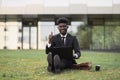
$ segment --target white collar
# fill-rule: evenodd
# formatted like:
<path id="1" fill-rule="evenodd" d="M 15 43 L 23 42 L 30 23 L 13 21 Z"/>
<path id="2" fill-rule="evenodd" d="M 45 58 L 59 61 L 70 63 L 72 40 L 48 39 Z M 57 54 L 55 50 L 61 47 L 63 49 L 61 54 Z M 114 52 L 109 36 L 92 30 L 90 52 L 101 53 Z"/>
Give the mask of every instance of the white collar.
<path id="1" fill-rule="evenodd" d="M 65 37 L 66 39 L 67 33 L 64 35 L 60 34 L 61 37 Z"/>

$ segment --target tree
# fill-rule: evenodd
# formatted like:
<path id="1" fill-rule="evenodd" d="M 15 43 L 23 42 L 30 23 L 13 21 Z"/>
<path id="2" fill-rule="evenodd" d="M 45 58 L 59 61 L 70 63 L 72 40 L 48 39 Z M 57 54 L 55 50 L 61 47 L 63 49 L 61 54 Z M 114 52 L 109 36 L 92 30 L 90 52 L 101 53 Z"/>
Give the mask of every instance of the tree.
<path id="1" fill-rule="evenodd" d="M 80 43 L 80 48 L 83 49 L 90 49 L 90 45 L 92 44 L 92 36 L 91 27 L 85 24 L 78 26 L 76 36 L 77 34 L 77 37 Z"/>

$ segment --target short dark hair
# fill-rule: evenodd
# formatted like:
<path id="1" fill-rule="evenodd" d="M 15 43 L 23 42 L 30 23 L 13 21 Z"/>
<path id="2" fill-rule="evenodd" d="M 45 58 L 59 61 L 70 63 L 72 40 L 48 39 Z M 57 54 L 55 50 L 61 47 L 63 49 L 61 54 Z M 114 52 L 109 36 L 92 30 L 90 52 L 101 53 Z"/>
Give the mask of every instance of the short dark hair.
<path id="1" fill-rule="evenodd" d="M 57 25 L 61 23 L 64 23 L 69 24 L 69 20 L 65 17 L 61 17 L 57 19 Z"/>

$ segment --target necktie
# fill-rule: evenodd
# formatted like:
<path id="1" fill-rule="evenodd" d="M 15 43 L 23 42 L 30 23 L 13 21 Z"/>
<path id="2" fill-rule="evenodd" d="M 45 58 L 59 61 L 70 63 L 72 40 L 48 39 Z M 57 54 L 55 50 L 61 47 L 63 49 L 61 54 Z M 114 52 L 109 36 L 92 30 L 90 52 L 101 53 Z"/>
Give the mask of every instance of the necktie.
<path id="1" fill-rule="evenodd" d="M 65 45 L 65 40 L 64 42 L 65 37 L 62 37 L 61 40 L 62 40 L 62 44 Z"/>

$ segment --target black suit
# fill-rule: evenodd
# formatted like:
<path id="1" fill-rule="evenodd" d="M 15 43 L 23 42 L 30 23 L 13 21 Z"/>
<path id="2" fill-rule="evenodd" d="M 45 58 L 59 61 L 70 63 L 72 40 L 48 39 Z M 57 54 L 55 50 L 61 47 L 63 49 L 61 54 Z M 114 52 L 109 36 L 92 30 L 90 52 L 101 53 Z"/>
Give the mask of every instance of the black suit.
<path id="1" fill-rule="evenodd" d="M 66 37 L 66 41 L 65 44 L 67 44 L 63 46 L 69 46 L 70 47 L 71 46 L 72 47 L 74 51 L 78 56 L 79 58 L 81 56 L 79 44 L 75 36 L 73 36 L 69 34 L 68 33 Z M 50 51 L 50 48 L 53 47 L 62 47 L 63 45 L 62 46 L 61 36 L 62 35 L 58 34 L 54 36 L 53 37 L 51 42 L 51 46 L 50 47 L 46 46 L 46 53 L 47 55 Z M 69 63 L 76 64 L 76 62 L 74 58 L 73 58 L 72 62 Z"/>

